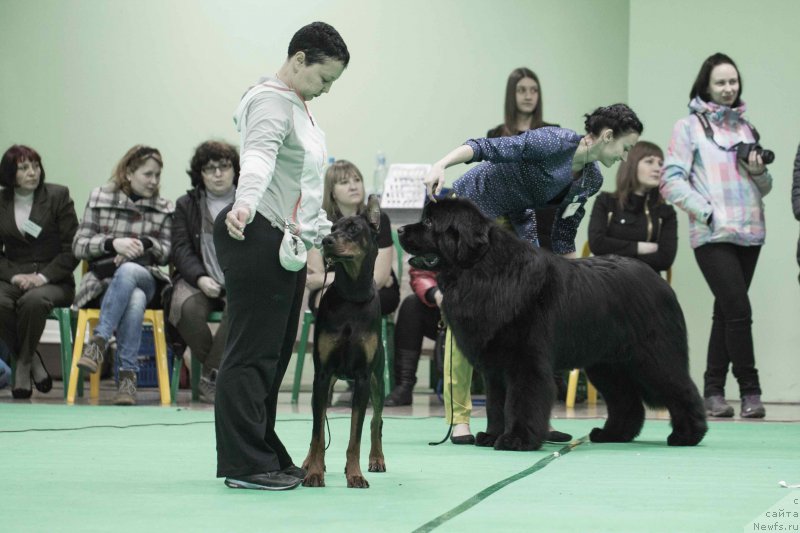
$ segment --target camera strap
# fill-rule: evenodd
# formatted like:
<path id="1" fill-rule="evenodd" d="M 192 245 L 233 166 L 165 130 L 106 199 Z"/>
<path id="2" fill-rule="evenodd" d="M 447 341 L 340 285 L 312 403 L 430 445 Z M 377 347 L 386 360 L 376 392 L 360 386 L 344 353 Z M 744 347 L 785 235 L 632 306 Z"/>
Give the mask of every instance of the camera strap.
<path id="1" fill-rule="evenodd" d="M 722 147 L 714 140 L 714 133 L 709 121 L 705 114 L 695 112 L 691 113 L 696 116 L 700 123 L 708 140 L 709 140 L 721 150 L 730 152 L 732 151 L 736 151 L 736 145 L 729 148 Z M 760 141 L 760 136 L 756 128 L 746 121 L 744 122 L 750 130 L 756 144 Z"/>

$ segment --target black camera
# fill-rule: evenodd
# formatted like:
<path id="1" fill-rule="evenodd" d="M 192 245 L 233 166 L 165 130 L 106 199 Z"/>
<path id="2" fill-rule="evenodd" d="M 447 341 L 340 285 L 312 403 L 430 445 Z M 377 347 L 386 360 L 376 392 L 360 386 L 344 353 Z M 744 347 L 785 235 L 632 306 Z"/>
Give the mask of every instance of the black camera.
<path id="1" fill-rule="evenodd" d="M 764 164 L 766 165 L 770 164 L 774 161 L 775 155 L 773 151 L 763 148 L 759 143 L 738 143 L 736 147 L 737 158 L 747 164 L 751 152 L 755 152 L 756 155 L 760 155 Z"/>

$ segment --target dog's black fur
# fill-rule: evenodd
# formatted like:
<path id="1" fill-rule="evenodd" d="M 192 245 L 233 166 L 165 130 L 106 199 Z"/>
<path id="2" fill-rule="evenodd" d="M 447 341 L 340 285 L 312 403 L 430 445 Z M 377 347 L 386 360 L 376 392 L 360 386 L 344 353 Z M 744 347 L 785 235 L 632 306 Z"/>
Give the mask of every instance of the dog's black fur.
<path id="1" fill-rule="evenodd" d="M 486 375 L 488 429 L 477 436 L 477 445 L 512 450 L 538 449 L 548 433 L 548 421 L 554 397 L 553 369 L 583 368 L 607 404 L 608 416 L 603 428 L 594 428 L 589 436 L 593 442 L 629 442 L 638 435 L 644 423 L 644 404 L 669 409 L 673 430 L 667 440 L 669 445 L 698 445 L 707 430 L 703 402 L 688 372 L 687 334 L 682 311 L 670 286 L 647 265 L 630 257 L 608 256 L 569 260 L 531 246 L 484 216 L 470 201 L 455 198 L 426 205 L 421 222 L 401 227 L 398 232 L 403 249 L 415 256 L 412 265 L 438 271 L 439 286 L 444 293 L 443 312 L 465 357 Z"/>
<path id="2" fill-rule="evenodd" d="M 386 472 L 381 440 L 384 391 L 384 354 L 381 335 L 381 320 L 379 296 L 374 283 L 374 266 L 378 251 L 377 241 L 380 221 L 380 210 L 377 197 L 370 197 L 365 214 L 342 218 L 334 224 L 331 234 L 323 239 L 323 254 L 326 262 L 335 264 L 335 279 L 321 299 L 315 323 L 313 356 L 315 371 L 312 398 L 313 420 L 312 438 L 308 455 L 302 466 L 308 470 L 302 485 L 309 487 L 324 487 L 325 450 L 323 425 L 330 391 L 337 378 L 354 379 L 353 402 L 350 436 L 345 471 L 348 487 L 365 488 L 370 486 L 360 470 L 360 446 L 363 425 L 370 393 L 373 409 L 369 463 L 369 472 Z"/>

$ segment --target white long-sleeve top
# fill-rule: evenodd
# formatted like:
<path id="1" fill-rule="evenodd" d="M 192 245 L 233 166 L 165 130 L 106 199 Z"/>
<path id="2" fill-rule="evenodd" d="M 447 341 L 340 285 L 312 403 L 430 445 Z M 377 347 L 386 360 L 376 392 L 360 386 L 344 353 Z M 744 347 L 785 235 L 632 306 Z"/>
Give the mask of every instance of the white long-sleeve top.
<path id="1" fill-rule="evenodd" d="M 273 226 L 283 229 L 288 222 L 294 225 L 293 232 L 300 236 L 307 248 L 320 247 L 322 239 L 330 232 L 331 224 L 322 208 L 323 188 L 323 167 L 327 157 L 324 131 L 320 129 L 304 102 L 296 93 L 277 78 L 262 78 L 257 85 L 251 87 L 243 97 L 235 113 L 234 121 L 241 135 L 241 168 L 234 207 L 246 206 L 250 211 L 250 223 L 257 212 L 263 215 Z"/>

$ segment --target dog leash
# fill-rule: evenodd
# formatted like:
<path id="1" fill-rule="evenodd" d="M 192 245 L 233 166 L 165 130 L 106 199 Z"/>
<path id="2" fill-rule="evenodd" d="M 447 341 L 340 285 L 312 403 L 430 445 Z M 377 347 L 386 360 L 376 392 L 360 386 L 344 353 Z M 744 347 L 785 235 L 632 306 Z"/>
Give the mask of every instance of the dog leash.
<path id="1" fill-rule="evenodd" d="M 429 446 L 437 446 L 446 442 L 449 438 L 452 432 L 454 426 L 453 419 L 454 408 L 453 391 L 452 368 L 453 364 L 452 359 L 453 343 L 452 336 L 451 334 L 450 353 L 450 362 L 449 375 L 450 381 L 449 385 L 450 389 L 450 394 L 451 420 L 446 434 L 443 439 L 437 442 L 429 442 Z M 446 327 L 443 321 L 440 318 L 439 328 L 441 329 Z"/>

